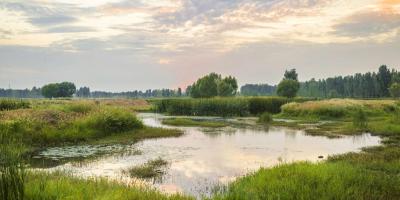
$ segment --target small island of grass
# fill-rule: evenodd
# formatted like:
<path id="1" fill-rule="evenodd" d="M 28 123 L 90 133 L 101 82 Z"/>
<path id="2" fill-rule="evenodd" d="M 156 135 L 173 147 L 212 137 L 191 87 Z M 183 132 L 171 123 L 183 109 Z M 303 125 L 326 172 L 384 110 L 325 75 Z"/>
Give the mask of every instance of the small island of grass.
<path id="1" fill-rule="evenodd" d="M 179 126 L 197 127 L 195 126 L 203 127 L 207 127 L 216 128 L 225 127 L 229 125 L 225 122 L 219 121 L 201 120 L 197 120 L 186 118 L 170 118 L 162 120 L 162 123 L 166 125 Z"/>

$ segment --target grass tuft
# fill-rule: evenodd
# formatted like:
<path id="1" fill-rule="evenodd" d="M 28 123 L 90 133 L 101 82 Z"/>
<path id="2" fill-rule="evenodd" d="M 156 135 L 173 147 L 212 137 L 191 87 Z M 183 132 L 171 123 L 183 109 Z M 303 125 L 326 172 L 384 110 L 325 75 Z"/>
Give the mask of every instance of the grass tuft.
<path id="1" fill-rule="evenodd" d="M 164 171 L 161 169 L 164 167 L 168 164 L 168 162 L 160 158 L 156 158 L 158 159 L 148 161 L 148 162 L 144 164 L 139 166 L 135 166 L 123 171 L 123 173 L 129 174 L 132 177 L 142 178 L 145 179 L 158 177 L 164 174 Z"/>

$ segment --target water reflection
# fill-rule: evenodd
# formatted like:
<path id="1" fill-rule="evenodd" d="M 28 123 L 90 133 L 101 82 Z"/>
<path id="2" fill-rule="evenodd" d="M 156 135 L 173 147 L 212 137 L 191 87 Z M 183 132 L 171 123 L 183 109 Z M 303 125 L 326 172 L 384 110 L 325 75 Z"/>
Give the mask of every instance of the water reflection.
<path id="1" fill-rule="evenodd" d="M 320 155 L 324 156 L 352 151 L 358 151 L 361 147 L 379 144 L 380 138 L 367 134 L 331 139 L 320 136 L 308 136 L 303 131 L 272 127 L 238 126 L 235 125 L 223 128 L 211 128 L 179 127 L 186 133 L 182 136 L 177 138 L 166 138 L 145 140 L 135 144 L 124 146 L 122 153 L 133 149 L 142 153 L 136 154 L 103 155 L 96 159 L 78 165 L 68 162 L 52 169 L 67 169 L 72 173 L 83 177 L 98 176 L 103 176 L 126 181 L 132 180 L 121 172 L 132 166 L 140 165 L 148 161 L 159 157 L 168 160 L 169 164 L 164 175 L 156 180 L 147 180 L 148 183 L 166 192 L 184 192 L 198 197 L 202 194 L 209 194 L 213 186 L 230 182 L 237 177 L 256 170 L 262 166 L 266 167 L 275 165 L 281 162 L 289 162 L 301 160 L 317 161 Z M 160 127 L 171 127 L 162 125 L 160 121 L 164 116 L 157 114 L 141 114 L 140 116 L 146 125 Z M 43 151 L 42 155 L 52 156 L 52 150 Z M 220 118 L 212 118 L 216 120 L 227 120 Z M 246 119 L 240 121 L 252 121 Z M 236 119 L 226 119 L 232 121 Z"/>

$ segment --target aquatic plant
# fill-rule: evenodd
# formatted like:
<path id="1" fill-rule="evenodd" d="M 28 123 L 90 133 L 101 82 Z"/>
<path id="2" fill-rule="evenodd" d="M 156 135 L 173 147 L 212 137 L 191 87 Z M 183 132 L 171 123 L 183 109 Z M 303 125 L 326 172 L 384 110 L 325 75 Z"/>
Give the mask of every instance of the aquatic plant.
<path id="1" fill-rule="evenodd" d="M 195 120 L 187 118 L 169 118 L 162 120 L 162 123 L 167 125 L 180 126 L 190 126 L 209 127 L 224 127 L 228 125 L 227 123 L 220 121 L 202 120 Z"/>
<path id="2" fill-rule="evenodd" d="M 271 123 L 273 119 L 271 114 L 267 112 L 264 113 L 259 116 L 258 122 L 264 124 L 269 124 Z"/>
<path id="3" fill-rule="evenodd" d="M 123 171 L 123 173 L 129 174 L 131 177 L 144 178 L 144 179 L 157 177 L 163 174 L 162 167 L 164 167 L 169 163 L 161 158 L 156 158 L 158 159 L 148 161 L 144 164 L 137 166 L 135 166 Z"/>

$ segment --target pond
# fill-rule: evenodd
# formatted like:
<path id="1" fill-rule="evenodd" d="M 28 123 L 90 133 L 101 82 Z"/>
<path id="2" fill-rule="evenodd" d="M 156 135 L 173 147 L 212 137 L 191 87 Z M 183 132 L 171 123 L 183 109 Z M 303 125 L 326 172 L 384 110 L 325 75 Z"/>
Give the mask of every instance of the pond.
<path id="1" fill-rule="evenodd" d="M 360 151 L 361 147 L 377 145 L 381 142 L 379 137 L 368 134 L 331 139 L 321 136 L 307 136 L 304 131 L 278 127 L 271 127 L 267 128 L 256 126 L 230 126 L 222 128 L 178 127 L 186 133 L 180 137 L 153 139 L 147 139 L 131 145 L 88 145 L 67 147 L 49 148 L 35 155 L 36 162 L 54 161 L 54 165 L 46 166 L 51 170 L 65 170 L 74 175 L 82 177 L 107 177 L 114 180 L 138 182 L 138 181 L 121 172 L 130 167 L 140 165 L 150 160 L 161 158 L 167 160 L 169 164 L 165 168 L 165 174 L 158 178 L 139 182 L 151 185 L 167 193 L 180 192 L 198 197 L 210 194 L 215 186 L 228 183 L 236 178 L 263 167 L 270 167 L 280 163 L 304 160 L 315 162 L 321 160 L 320 156 L 326 157 L 333 154 L 339 154 L 352 151 Z M 161 125 L 161 119 L 168 117 L 159 114 L 147 113 L 139 115 L 147 126 L 172 127 Z M 220 118 L 208 118 L 215 120 L 225 120 Z"/>

